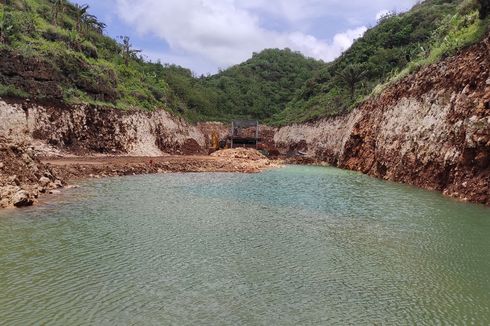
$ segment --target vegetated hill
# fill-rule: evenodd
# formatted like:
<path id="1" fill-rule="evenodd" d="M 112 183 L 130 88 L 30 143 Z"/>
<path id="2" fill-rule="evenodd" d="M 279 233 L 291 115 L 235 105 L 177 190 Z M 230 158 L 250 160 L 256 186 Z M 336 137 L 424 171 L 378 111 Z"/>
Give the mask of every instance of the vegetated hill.
<path id="1" fill-rule="evenodd" d="M 258 53 L 254 53 L 252 58 L 243 63 L 236 65 L 211 76 L 195 78 L 190 70 L 174 65 L 160 67 L 161 75 L 171 89 L 170 96 L 170 102 L 180 101 L 182 107 L 186 108 L 183 112 L 193 120 L 207 120 L 226 121 L 236 118 L 270 119 L 273 115 L 282 111 L 293 97 L 296 90 L 302 86 L 306 81 L 314 76 L 315 71 L 323 67 L 325 63 L 306 57 L 299 53 L 290 50 L 268 49 Z"/>
<path id="2" fill-rule="evenodd" d="M 124 109 L 129 108 L 153 109 L 164 108 L 192 120 L 226 119 L 241 116 L 265 118 L 281 111 L 291 99 L 294 91 L 310 78 L 321 63 L 288 50 L 266 50 L 244 63 L 226 70 L 216 76 L 195 78 L 190 70 L 177 66 L 146 62 L 139 56 L 139 51 L 132 48 L 130 39 L 121 38 L 117 41 L 103 34 L 105 25 L 94 16 L 90 15 L 87 7 L 73 4 L 65 0 L 7 0 L 0 3 L 0 96 L 26 97 L 59 101 L 69 104 L 92 103 Z"/>
<path id="3" fill-rule="evenodd" d="M 270 49 L 256 54 L 249 60 L 212 76 L 196 78 L 190 70 L 178 66 L 147 62 L 143 60 L 127 38 L 121 38 L 119 42 L 103 34 L 105 25 L 89 13 L 86 7 L 72 4 L 65 0 L 1 0 L 0 8 L 0 95 L 60 101 L 69 104 L 92 103 L 124 109 L 135 108 L 150 110 L 163 108 L 192 120 L 227 120 L 240 117 L 255 118 L 277 125 L 311 120 L 348 111 L 360 101 L 384 84 L 452 53 L 457 49 L 479 40 L 488 29 L 489 19 L 478 19 L 479 1 L 488 3 L 488 0 L 426 0 L 407 13 L 387 16 L 382 19 L 337 60 L 328 64 L 310 59 L 289 50 Z"/>
<path id="4" fill-rule="evenodd" d="M 129 39 L 121 37 L 120 43 L 103 34 L 105 25 L 94 16 L 90 15 L 86 6 L 76 5 L 64 0 L 5 0 L 0 3 L 0 95 L 59 101 L 69 104 L 92 103 L 124 109 L 129 108 L 153 109 L 164 108 L 191 118 L 197 115 L 193 108 L 202 106 L 199 101 L 206 93 L 188 71 L 177 67 L 145 62 L 132 47 Z M 179 89 L 178 85 L 169 86 L 167 80 L 178 83 L 180 79 L 186 80 L 185 96 L 176 93 Z"/>
<path id="5" fill-rule="evenodd" d="M 482 39 L 489 29 L 489 17 L 485 18 L 489 9 L 488 0 L 425 0 L 404 14 L 390 14 L 380 19 L 377 26 L 367 31 L 364 36 L 356 41 L 351 48 L 336 60 L 317 72 L 314 78 L 307 81 L 296 94 L 285 110 L 277 114 L 271 119 L 272 123 L 282 125 L 294 122 L 304 122 L 327 116 L 336 115 L 349 111 L 367 96 L 381 90 L 384 84 L 398 79 L 428 64 L 433 63 L 463 47 L 474 43 Z"/>
<path id="6" fill-rule="evenodd" d="M 292 100 L 295 92 L 309 79 L 313 77 L 314 72 L 325 66 L 323 62 L 308 58 L 299 53 L 289 50 L 269 49 L 258 53 L 254 53 L 252 58 L 243 63 L 225 70 L 216 75 L 203 79 L 203 85 L 217 92 L 216 105 L 221 115 L 233 117 L 245 117 L 261 119 L 267 119 L 284 110 L 288 102 Z"/>

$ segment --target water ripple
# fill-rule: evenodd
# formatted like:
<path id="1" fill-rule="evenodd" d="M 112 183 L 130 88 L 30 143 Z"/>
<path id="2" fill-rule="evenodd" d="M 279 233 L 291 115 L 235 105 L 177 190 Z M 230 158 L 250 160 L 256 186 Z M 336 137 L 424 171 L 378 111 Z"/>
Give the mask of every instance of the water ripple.
<path id="1" fill-rule="evenodd" d="M 115 178 L 88 182 L 51 203 L 31 209 L 0 214 L 0 319 L 2 325 L 158 325 L 167 324 L 190 325 L 257 325 L 394 324 L 490 324 L 490 210 L 481 206 L 457 203 L 431 192 L 380 181 L 355 173 L 328 168 L 290 167 L 255 175 L 221 174 L 176 174 Z"/>

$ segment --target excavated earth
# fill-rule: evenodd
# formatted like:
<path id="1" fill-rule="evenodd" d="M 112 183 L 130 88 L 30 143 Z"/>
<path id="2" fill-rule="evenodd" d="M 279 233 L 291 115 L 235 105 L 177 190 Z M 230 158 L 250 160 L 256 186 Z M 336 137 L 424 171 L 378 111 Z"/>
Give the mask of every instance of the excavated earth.
<path id="1" fill-rule="evenodd" d="M 380 178 L 414 185 L 427 189 L 440 191 L 447 195 L 460 199 L 490 205 L 490 36 L 483 41 L 462 51 L 458 54 L 421 70 L 390 86 L 378 96 L 369 99 L 349 114 L 306 124 L 284 127 L 275 134 L 275 143 L 284 151 L 298 150 L 307 152 L 309 158 L 316 161 L 329 163 L 342 168 L 359 171 Z"/>
<path id="2" fill-rule="evenodd" d="M 274 166 L 268 159 L 253 160 L 246 157 L 232 158 L 227 155 L 206 156 L 210 143 L 210 135 L 214 131 L 224 138 L 229 129 L 222 123 L 202 123 L 198 125 L 191 125 L 163 110 L 153 112 L 131 111 L 123 111 L 92 106 L 77 106 L 71 107 L 49 103 L 32 103 L 28 101 L 0 100 L 0 208 L 15 206 L 19 207 L 32 205 L 43 194 L 57 194 L 66 184 L 82 178 L 172 172 L 232 172 L 255 173 Z"/>
<path id="3" fill-rule="evenodd" d="M 37 198 L 43 193 L 56 192 L 58 188 L 62 188 L 64 184 L 56 175 L 50 167 L 42 163 L 36 156 L 33 148 L 25 144 L 14 143 L 4 137 L 0 137 L 0 209 L 11 206 L 22 207 L 32 205 Z"/>
<path id="4" fill-rule="evenodd" d="M 265 150 L 274 155 L 295 153 L 300 155 L 288 158 L 287 162 L 307 164 L 326 163 L 342 168 L 359 171 L 376 177 L 439 191 L 459 199 L 490 205 L 490 36 L 482 41 L 436 64 L 426 67 L 388 87 L 380 94 L 364 102 L 349 114 L 304 124 L 293 125 L 277 129 L 266 127 L 261 130 Z M 223 152 L 208 156 L 212 133 L 226 139 L 230 129 L 221 123 L 204 123 L 193 125 L 162 110 L 152 112 L 123 111 L 92 106 L 65 106 L 61 104 L 0 99 L 0 207 L 32 205 L 42 193 L 56 193 L 69 181 L 84 178 L 146 173 L 215 171 L 224 172 L 258 172 L 275 164 L 252 153 Z M 10 66 L 3 64 L 0 68 L 0 74 Z"/>

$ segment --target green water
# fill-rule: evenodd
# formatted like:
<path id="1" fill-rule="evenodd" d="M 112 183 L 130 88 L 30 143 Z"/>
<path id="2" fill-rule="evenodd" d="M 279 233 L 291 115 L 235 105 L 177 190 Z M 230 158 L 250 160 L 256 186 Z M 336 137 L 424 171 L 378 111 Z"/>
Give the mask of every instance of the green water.
<path id="1" fill-rule="evenodd" d="M 303 167 L 288 167 L 253 175 L 231 174 L 171 174 L 116 178 L 86 182 L 81 188 L 69 191 L 55 201 L 30 209 L 0 212 L 0 325 L 261 325 L 408 325 L 490 325 L 490 209 L 477 205 L 458 203 L 435 193 L 377 180 L 358 174 L 331 168 Z"/>

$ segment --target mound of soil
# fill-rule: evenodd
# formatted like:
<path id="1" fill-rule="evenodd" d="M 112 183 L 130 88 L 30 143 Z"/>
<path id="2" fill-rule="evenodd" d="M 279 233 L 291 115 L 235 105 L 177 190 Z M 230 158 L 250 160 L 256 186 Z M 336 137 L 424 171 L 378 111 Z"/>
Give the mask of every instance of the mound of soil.
<path id="1" fill-rule="evenodd" d="M 215 152 L 211 154 L 211 156 L 216 157 L 235 159 L 239 159 L 254 160 L 254 161 L 261 160 L 267 160 L 267 157 L 262 154 L 262 153 L 255 149 L 245 148 L 236 148 L 234 149 L 226 149 Z"/>

